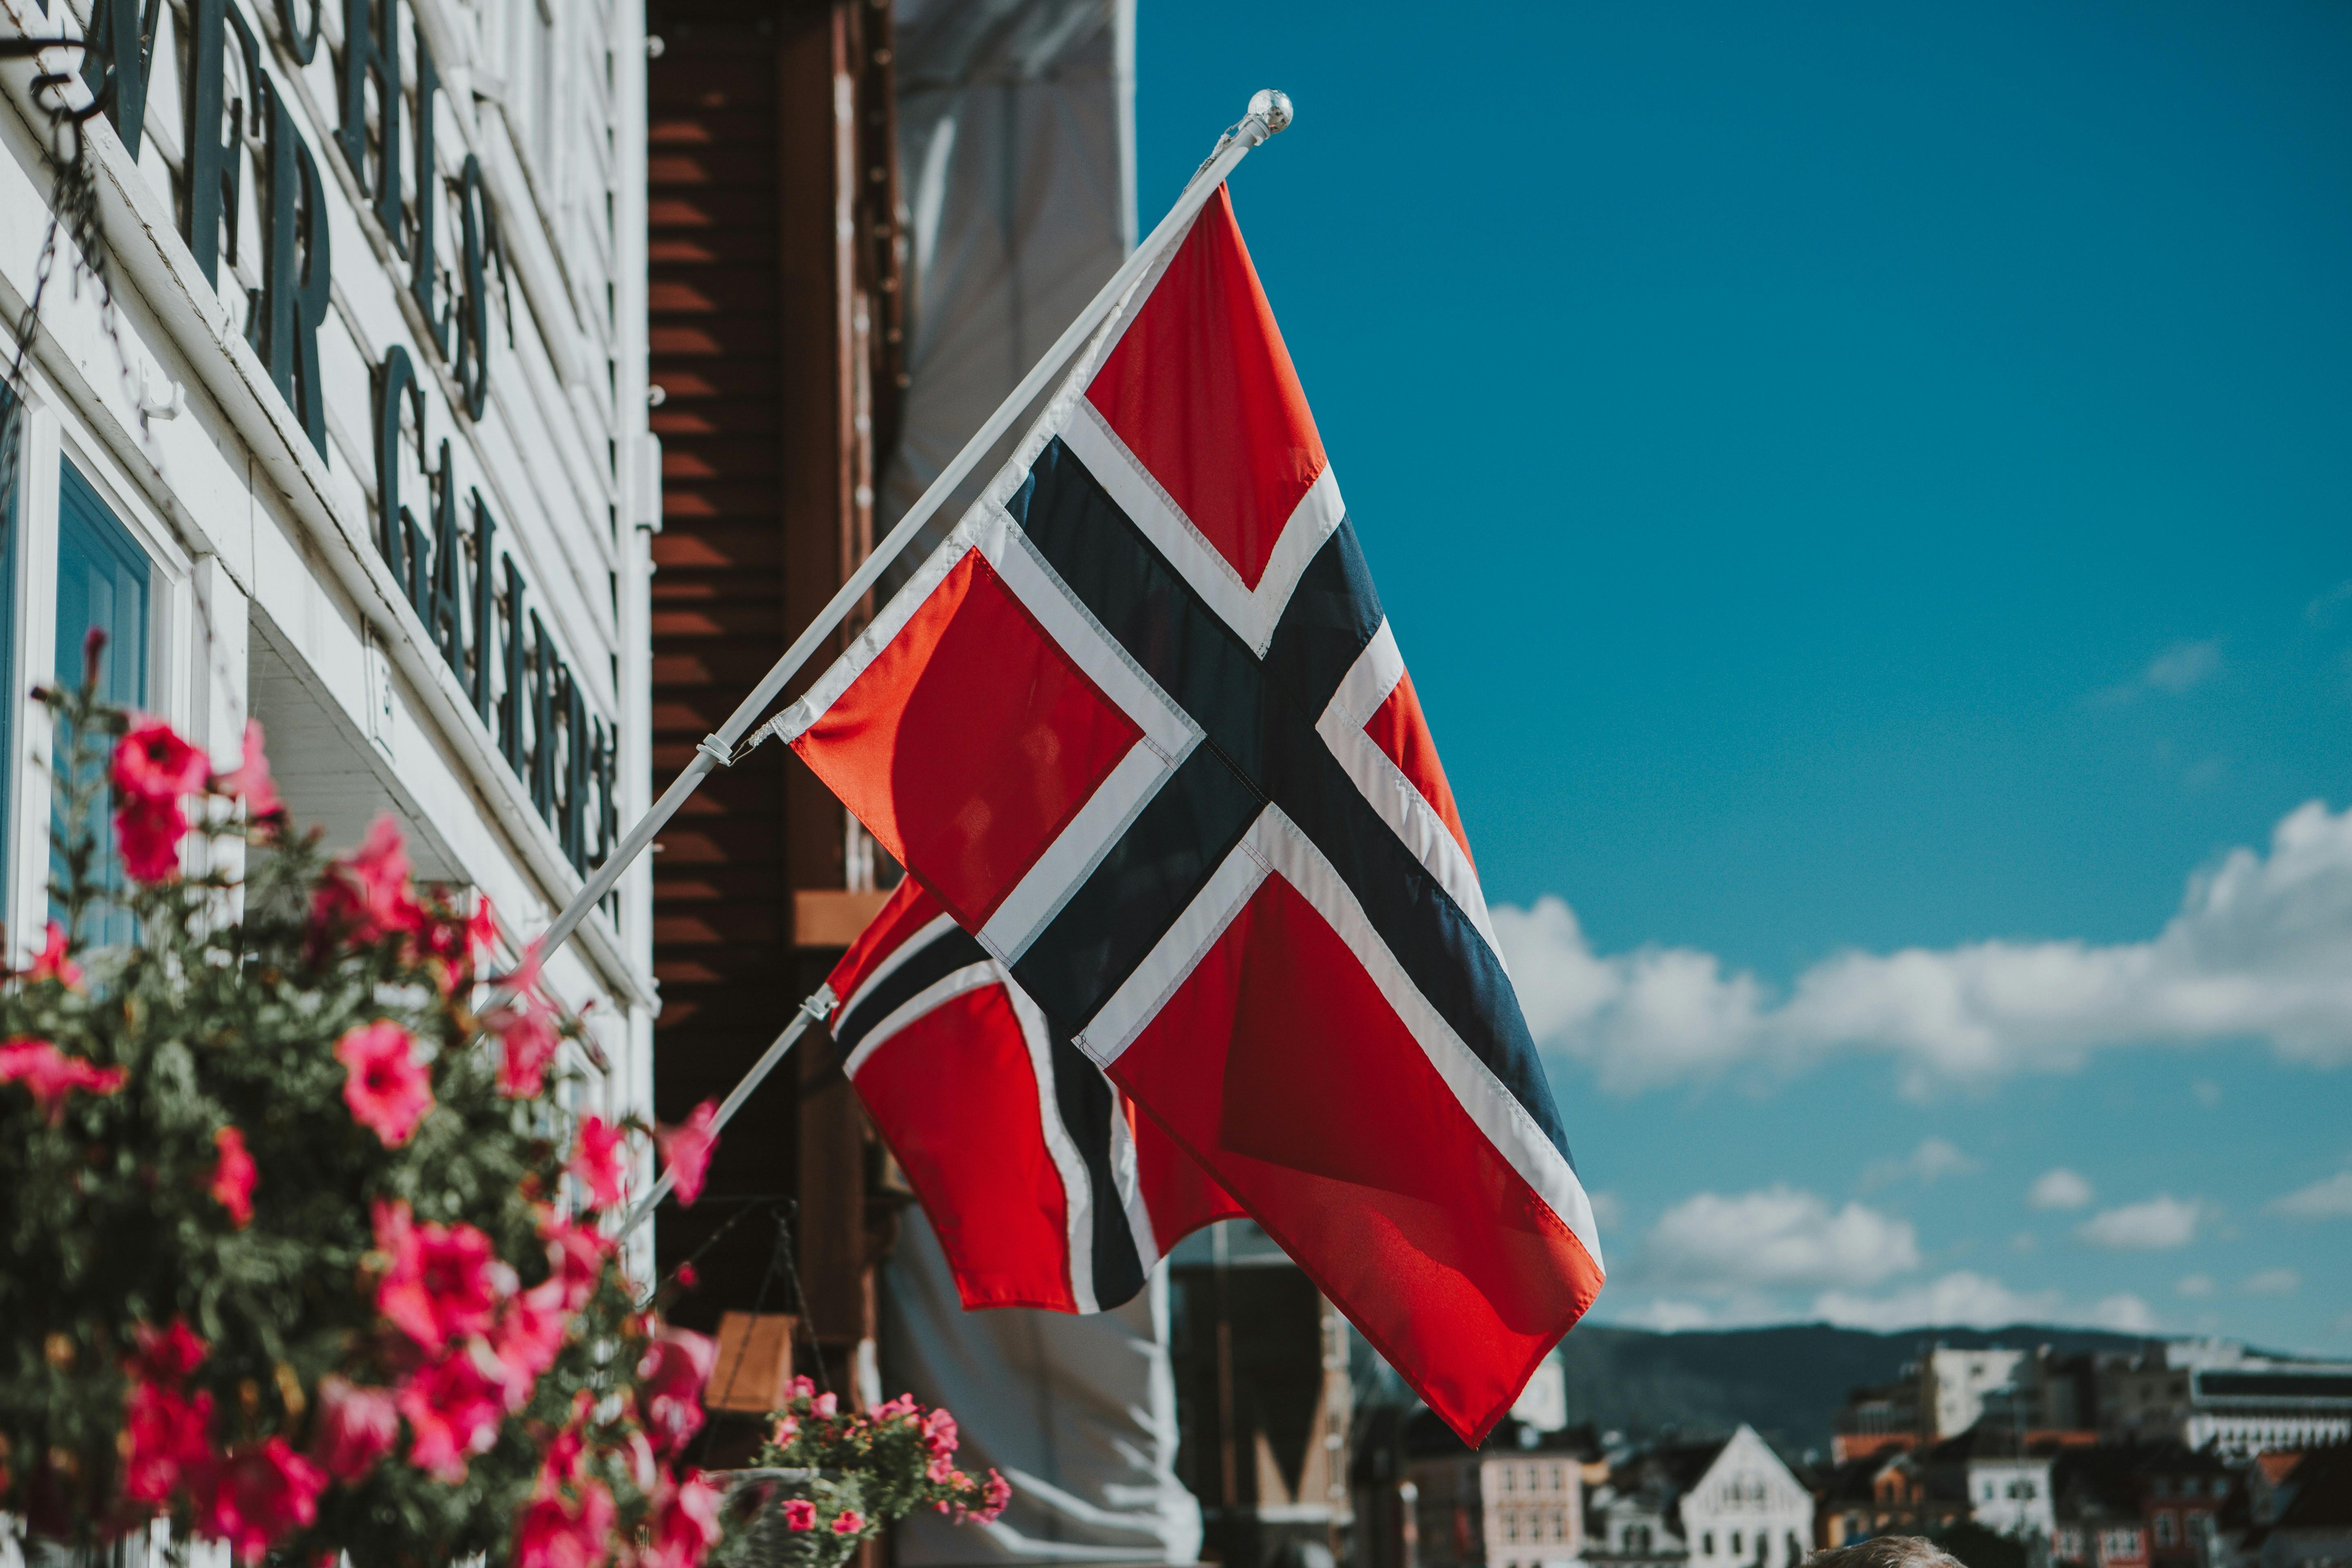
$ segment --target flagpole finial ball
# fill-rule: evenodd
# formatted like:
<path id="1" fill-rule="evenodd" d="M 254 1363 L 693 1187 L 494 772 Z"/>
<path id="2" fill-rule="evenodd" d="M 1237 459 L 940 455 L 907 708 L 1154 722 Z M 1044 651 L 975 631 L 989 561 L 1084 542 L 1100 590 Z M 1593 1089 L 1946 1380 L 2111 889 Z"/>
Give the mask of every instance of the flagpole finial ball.
<path id="1" fill-rule="evenodd" d="M 1248 107 L 1248 113 L 1265 122 L 1270 133 L 1279 133 L 1292 122 L 1294 116 L 1293 106 L 1287 94 L 1276 89 L 1260 89 L 1252 96 Z"/>

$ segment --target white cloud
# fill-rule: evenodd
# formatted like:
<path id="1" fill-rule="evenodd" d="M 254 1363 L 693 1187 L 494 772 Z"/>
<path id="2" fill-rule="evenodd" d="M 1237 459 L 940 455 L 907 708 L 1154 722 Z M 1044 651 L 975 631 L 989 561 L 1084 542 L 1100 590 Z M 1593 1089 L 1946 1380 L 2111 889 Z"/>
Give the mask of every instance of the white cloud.
<path id="1" fill-rule="evenodd" d="M 1698 1302 L 1663 1298 L 1654 1300 L 1635 1309 L 1622 1321 L 1634 1326 L 1651 1329 L 1662 1332 L 1678 1332 L 1715 1326 L 1716 1315 L 1706 1305 Z"/>
<path id="2" fill-rule="evenodd" d="M 2189 690 L 2218 671 L 2222 660 L 2218 638 L 2177 644 L 2160 654 L 2146 668 L 2141 678 L 2147 687 L 2176 693 Z"/>
<path id="3" fill-rule="evenodd" d="M 1963 1326 L 1995 1328 L 2021 1322 L 2082 1322 L 2123 1332 L 2147 1332 L 2156 1328 L 2155 1313 L 2137 1296 L 2117 1293 L 2084 1306 L 2072 1303 L 2059 1291 L 2015 1292 L 1998 1280 L 1969 1271 L 1957 1271 L 1927 1284 L 1906 1288 L 1882 1297 L 1865 1297 L 1847 1290 L 1826 1290 L 1815 1300 L 1814 1313 L 1832 1324 L 1885 1331 L 1916 1328 Z"/>
<path id="4" fill-rule="evenodd" d="M 2268 1206 L 2271 1211 L 2299 1218 L 2352 1218 L 2352 1170 L 2347 1170 L 2274 1200 Z"/>
<path id="5" fill-rule="evenodd" d="M 1734 1196 L 1702 1192 L 1669 1209 L 1651 1230 L 1640 1266 L 1644 1276 L 1669 1284 L 1705 1289 L 1870 1285 L 1918 1263 L 1916 1235 L 1912 1225 L 1853 1201 L 1835 1212 L 1815 1194 L 1779 1185 Z"/>
<path id="6" fill-rule="evenodd" d="M 1864 1173 L 1862 1185 L 1866 1189 L 1885 1185 L 1908 1177 L 1928 1184 L 1944 1176 L 1969 1173 L 1978 1170 L 1979 1164 L 1946 1139 L 1932 1135 L 1923 1140 L 1906 1157 L 1876 1161 Z"/>
<path id="7" fill-rule="evenodd" d="M 2192 1238 L 2203 1211 L 2200 1204 L 2159 1194 L 2143 1202 L 2103 1211 L 2077 1228 L 2077 1235 L 2094 1246 L 2111 1250 L 2165 1250 L 2187 1245 Z"/>
<path id="8" fill-rule="evenodd" d="M 2296 1270 L 2287 1268 L 2274 1268 L 2255 1273 L 2242 1282 L 2240 1288 L 2246 1294 L 2292 1294 L 2299 1289 L 2302 1279 Z"/>
<path id="9" fill-rule="evenodd" d="M 1623 1204 L 1615 1193 L 1609 1191 L 1596 1191 L 1588 1194 L 1596 1226 L 1604 1232 L 1612 1230 L 1622 1224 L 1624 1215 Z"/>
<path id="10" fill-rule="evenodd" d="M 1885 1054 L 1904 1067 L 1906 1091 L 1921 1095 L 1941 1082 L 1984 1082 L 2021 1072 L 2074 1070 L 2095 1049 L 2139 1043 L 2192 1044 L 2252 1037 L 2268 1040 L 2283 1056 L 2323 1068 L 2352 1064 L 2352 816 L 2312 801 L 2278 822 L 2266 855 L 2241 847 L 2190 881 L 2179 911 L 2151 941 L 2131 943 L 1989 941 L 1954 948 L 1834 954 L 1802 973 L 1785 996 L 1697 949 L 1650 947 L 1618 955 L 1595 954 L 1568 904 L 1549 895 L 1528 909 L 1498 904 L 1492 917 L 1535 1038 L 1590 1069 L 1606 1089 L 1620 1093 L 1712 1078 L 1743 1066 L 1790 1074 L 1843 1047 Z"/>
<path id="11" fill-rule="evenodd" d="M 2186 1298 L 2204 1298 L 2212 1296 L 2216 1289 L 2215 1282 L 2210 1276 L 2202 1274 L 2192 1274 L 2182 1279 L 2175 1285 L 2176 1293 Z"/>
<path id="12" fill-rule="evenodd" d="M 2086 1206 L 2094 1198 L 2094 1190 L 2087 1180 L 2070 1169 L 2059 1167 L 2051 1170 L 2036 1180 L 2027 1194 L 2028 1205 L 2037 1209 L 2074 1209 Z"/>

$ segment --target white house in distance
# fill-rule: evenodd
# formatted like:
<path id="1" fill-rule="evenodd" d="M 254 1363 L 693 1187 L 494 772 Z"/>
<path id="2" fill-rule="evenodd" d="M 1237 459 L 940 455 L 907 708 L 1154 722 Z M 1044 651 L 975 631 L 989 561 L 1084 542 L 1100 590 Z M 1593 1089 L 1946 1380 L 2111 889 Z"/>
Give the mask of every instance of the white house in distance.
<path id="1" fill-rule="evenodd" d="M 647 429 L 643 7 L 615 0 L 0 0 L 0 36 L 92 40 L 0 65 L 0 318 L 13 324 L 48 274 L 21 395 L 0 407 L 0 910 L 17 963 L 48 917 L 49 727 L 30 689 L 79 677 L 85 632 L 108 633 L 107 697 L 169 721 L 229 765 L 249 716 L 260 720 L 292 818 L 348 847 L 389 812 L 421 876 L 488 895 L 517 943 L 541 930 L 645 807 L 649 768 L 647 534 L 659 524 L 658 452 Z M 586 1099 L 607 1115 L 650 1112 L 653 1006 L 648 871 L 640 867 L 547 969 L 549 985 L 588 1019 L 603 1067 L 587 1075 Z M 68 231 L 44 263 L 54 184 L 49 110 L 87 106 L 103 81 L 108 109 L 84 128 L 114 311 L 104 315 Z"/>
<path id="2" fill-rule="evenodd" d="M 1730 1437 L 1705 1444 L 1663 1446 L 1636 1454 L 1612 1468 L 1608 1483 L 1594 1493 L 1587 1561 L 1617 1568 L 1688 1564 L 1693 1568 L 1796 1568 L 1812 1547 L 1814 1497 L 1752 1428 L 1743 1423 Z"/>

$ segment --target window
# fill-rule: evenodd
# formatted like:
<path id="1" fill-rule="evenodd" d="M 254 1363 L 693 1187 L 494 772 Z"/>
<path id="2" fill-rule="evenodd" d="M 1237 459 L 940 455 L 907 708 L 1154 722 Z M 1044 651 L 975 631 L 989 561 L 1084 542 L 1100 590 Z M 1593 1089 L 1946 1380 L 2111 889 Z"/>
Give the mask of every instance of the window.
<path id="1" fill-rule="evenodd" d="M 61 685 L 79 685 L 82 676 L 85 641 L 90 631 L 103 631 L 107 638 L 99 689 L 105 700 L 131 710 L 146 707 L 151 565 L 138 545 L 73 464 L 63 463 L 59 485 L 55 678 Z M 94 945 L 126 944 L 135 938 L 130 911 L 105 905 L 89 912 L 81 935 Z M 98 823 L 101 886 L 119 889 L 123 880 L 100 786 Z M 54 752 L 60 766 L 67 757 L 69 736 L 60 729 Z M 53 795 L 53 820 L 61 820 L 63 801 Z M 53 869 L 62 876 L 63 865 L 53 853 Z"/>
<path id="2" fill-rule="evenodd" d="M 1730 1537 L 1730 1553 L 1737 1558 L 1744 1552 L 1744 1534 L 1740 1531 L 1733 1531 Z"/>
<path id="3" fill-rule="evenodd" d="M 1716 1548 L 1713 1531 L 1706 1531 L 1702 1538 L 1702 1554 L 1711 1556 L 1715 1553 Z"/>
<path id="4" fill-rule="evenodd" d="M 2176 1518 L 2170 1511 L 2158 1513 L 2154 1521 L 2154 1538 L 2157 1545 L 2167 1547 L 2176 1544 L 2178 1536 Z"/>

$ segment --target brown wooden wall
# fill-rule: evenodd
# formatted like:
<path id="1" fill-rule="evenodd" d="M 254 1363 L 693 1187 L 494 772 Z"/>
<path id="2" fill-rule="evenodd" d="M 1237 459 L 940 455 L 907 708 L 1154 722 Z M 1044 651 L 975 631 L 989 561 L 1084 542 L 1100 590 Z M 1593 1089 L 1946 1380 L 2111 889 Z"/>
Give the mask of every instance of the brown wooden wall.
<path id="1" fill-rule="evenodd" d="M 899 381 L 897 181 L 889 110 L 889 8 L 880 0 L 786 0 L 761 5 L 659 0 L 648 19 L 663 47 L 649 68 L 650 378 L 665 394 L 651 420 L 664 445 L 664 530 L 653 542 L 654 787 L 666 786 L 871 548 L 872 473 L 893 426 Z M 870 899 L 845 887 L 848 823 L 837 804 L 782 747 L 772 743 L 707 782 L 656 845 L 656 971 L 664 1004 L 656 1036 L 656 1113 L 671 1121 L 731 1087 L 821 981 Z M 883 1162 L 821 1030 L 747 1105 L 722 1137 L 703 1199 L 688 1211 L 667 1204 L 656 1221 L 663 1268 L 698 1253 L 701 1285 L 674 1310 L 677 1321 L 709 1329 L 723 1310 L 793 1310 L 788 1284 L 772 1275 L 776 1209 L 792 1205 L 807 1315 L 831 1362 L 873 1333 L 872 1266 L 889 1236 L 890 1199 L 874 1191 Z M 795 927 L 795 896 L 816 918 Z"/>

